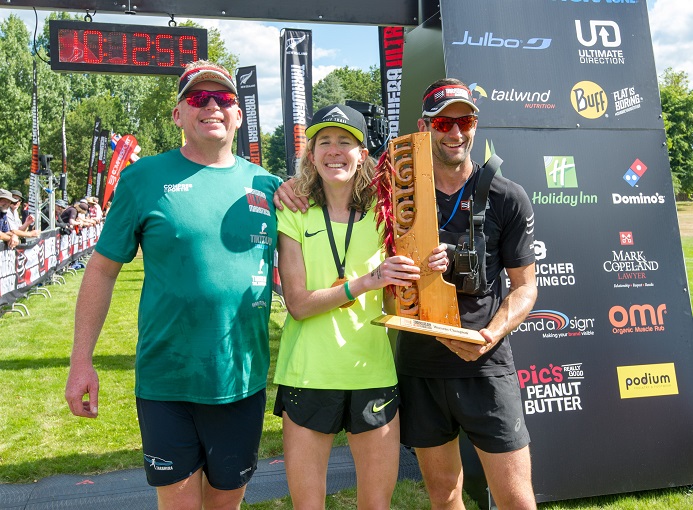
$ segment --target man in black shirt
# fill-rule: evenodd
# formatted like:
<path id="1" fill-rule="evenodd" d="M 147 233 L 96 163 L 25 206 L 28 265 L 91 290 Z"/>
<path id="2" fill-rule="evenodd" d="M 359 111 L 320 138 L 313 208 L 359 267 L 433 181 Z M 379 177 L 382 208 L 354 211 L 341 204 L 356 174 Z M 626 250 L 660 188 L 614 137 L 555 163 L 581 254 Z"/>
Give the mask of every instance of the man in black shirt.
<path id="1" fill-rule="evenodd" d="M 399 333 L 396 361 L 402 401 L 401 414 L 401 441 L 415 449 L 433 509 L 463 509 L 462 494 L 463 471 L 459 447 L 459 430 L 463 429 L 477 450 L 491 491 L 499 508 L 534 509 L 536 505 L 532 486 L 528 431 L 525 426 L 520 392 L 509 342 L 506 336 L 523 321 L 535 302 L 537 293 L 534 268 L 533 235 L 533 210 L 525 191 L 517 184 L 496 174 L 489 191 L 483 232 L 486 240 L 486 280 L 489 285 L 481 295 L 466 295 L 458 292 L 458 303 L 463 327 L 479 331 L 487 343 L 482 345 L 404 332 Z M 433 83 L 424 94 L 422 118 L 418 120 L 418 130 L 431 132 L 433 167 L 439 216 L 441 237 L 452 236 L 455 240 L 469 228 L 469 208 L 460 207 L 475 196 L 481 167 L 470 159 L 470 154 L 476 130 L 478 110 L 466 85 L 456 79 L 444 79 Z M 502 299 L 500 273 L 505 269 L 512 284 L 506 297 Z"/>

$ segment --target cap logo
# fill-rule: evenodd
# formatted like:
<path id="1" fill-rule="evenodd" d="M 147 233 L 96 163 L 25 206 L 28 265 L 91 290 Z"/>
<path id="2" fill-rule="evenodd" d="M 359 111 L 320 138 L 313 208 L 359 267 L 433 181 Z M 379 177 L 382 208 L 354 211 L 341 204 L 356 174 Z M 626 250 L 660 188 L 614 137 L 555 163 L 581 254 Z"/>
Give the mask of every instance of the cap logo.
<path id="1" fill-rule="evenodd" d="M 303 35 L 302 37 L 296 38 L 291 38 L 287 40 L 286 47 L 287 50 L 292 50 L 296 49 L 297 46 L 306 39 L 307 35 Z"/>
<path id="2" fill-rule="evenodd" d="M 434 100 L 438 101 L 446 95 L 446 91 L 444 90 L 442 90 L 434 94 Z"/>
<path id="3" fill-rule="evenodd" d="M 349 122 L 349 118 L 337 107 L 335 107 L 327 113 L 323 119 L 323 121 Z"/>

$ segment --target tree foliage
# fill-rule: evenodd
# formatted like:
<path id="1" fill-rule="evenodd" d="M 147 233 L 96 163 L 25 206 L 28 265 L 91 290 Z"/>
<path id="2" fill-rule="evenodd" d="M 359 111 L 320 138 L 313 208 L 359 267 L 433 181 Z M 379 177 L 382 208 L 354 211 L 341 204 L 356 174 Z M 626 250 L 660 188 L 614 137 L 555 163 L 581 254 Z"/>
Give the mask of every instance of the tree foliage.
<path id="1" fill-rule="evenodd" d="M 667 143 L 674 186 L 676 193 L 690 196 L 693 192 L 693 92 L 690 88 L 687 74 L 683 71 L 677 72 L 671 68 L 667 68 L 660 78 L 660 92 L 665 130 L 667 135 Z"/>
<path id="2" fill-rule="evenodd" d="M 371 66 L 369 70 L 353 69 L 348 66 L 334 70 L 316 84 L 313 89 L 313 102 L 315 110 L 330 104 L 342 103 L 346 100 L 356 100 L 381 106 L 381 86 L 379 69 L 375 66 Z"/>
<path id="3" fill-rule="evenodd" d="M 175 103 L 177 78 L 173 76 L 155 76 L 55 73 L 50 68 L 48 22 L 35 40 L 19 17 L 11 15 L 0 23 L 0 86 L 4 92 L 4 99 L 0 104 L 0 187 L 27 191 L 31 158 L 32 125 L 31 116 L 31 101 L 33 82 L 33 63 L 37 63 L 40 153 L 55 155 L 51 168 L 55 174 L 61 171 L 63 100 L 66 107 L 66 132 L 68 163 L 68 193 L 71 198 L 79 198 L 85 191 L 94 122 L 97 115 L 101 120 L 102 128 L 124 135 L 133 134 L 139 142 L 142 156 L 159 153 L 180 146 L 181 136 L 171 117 L 172 108 Z M 237 57 L 227 50 L 217 29 L 208 30 L 209 58 L 233 71 L 237 64 Z M 51 13 L 47 19 L 82 19 L 65 13 Z M 180 26 L 200 26 L 187 21 Z"/>

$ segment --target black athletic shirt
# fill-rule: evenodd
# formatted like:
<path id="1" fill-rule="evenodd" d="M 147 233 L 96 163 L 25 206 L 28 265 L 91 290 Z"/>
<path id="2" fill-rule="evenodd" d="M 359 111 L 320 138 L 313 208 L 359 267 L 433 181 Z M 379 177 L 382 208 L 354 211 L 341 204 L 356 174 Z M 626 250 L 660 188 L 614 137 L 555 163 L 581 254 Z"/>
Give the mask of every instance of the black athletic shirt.
<path id="1" fill-rule="evenodd" d="M 502 300 L 502 284 L 500 274 L 503 268 L 516 268 L 534 263 L 533 211 L 529 198 L 521 186 L 497 174 L 493 179 L 489 193 L 484 226 L 484 233 L 486 240 L 486 266 L 487 282 L 493 282 L 491 289 L 486 295 L 478 297 L 457 294 L 462 326 L 469 329 L 480 330 L 488 324 L 498 309 Z M 467 362 L 461 359 L 433 337 L 400 331 L 396 359 L 398 373 L 417 377 L 450 378 L 507 375 L 515 372 L 511 348 L 507 337 L 503 339 L 490 351 L 474 362 Z M 436 190 L 436 198 L 439 210 L 440 225 L 444 225 L 452 213 L 457 199 L 457 192 L 450 196 Z M 465 232 L 469 226 L 469 212 L 458 209 L 452 220 L 444 227 L 447 232 Z M 462 200 L 468 200 L 476 190 L 476 184 L 480 173 L 478 164 L 474 162 L 474 174 L 465 188 Z"/>

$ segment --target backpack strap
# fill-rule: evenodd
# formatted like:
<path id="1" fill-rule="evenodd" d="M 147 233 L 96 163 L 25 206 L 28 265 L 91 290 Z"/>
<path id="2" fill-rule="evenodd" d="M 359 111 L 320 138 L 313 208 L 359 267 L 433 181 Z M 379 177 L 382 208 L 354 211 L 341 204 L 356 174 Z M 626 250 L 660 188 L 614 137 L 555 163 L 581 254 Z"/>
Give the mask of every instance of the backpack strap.
<path id="1" fill-rule="evenodd" d="M 485 218 L 486 206 L 491 184 L 503 161 L 498 155 L 493 154 L 487 161 L 480 170 L 480 174 L 474 195 L 473 206 L 474 224 L 482 231 Z"/>

